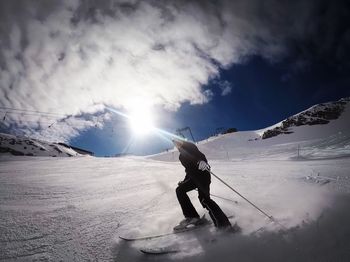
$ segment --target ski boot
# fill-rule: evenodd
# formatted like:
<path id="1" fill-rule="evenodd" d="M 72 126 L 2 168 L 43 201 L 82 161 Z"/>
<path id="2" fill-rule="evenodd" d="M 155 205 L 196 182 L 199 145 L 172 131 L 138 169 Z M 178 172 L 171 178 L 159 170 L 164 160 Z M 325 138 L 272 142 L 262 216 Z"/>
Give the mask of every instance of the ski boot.
<path id="1" fill-rule="evenodd" d="M 204 217 L 198 218 L 186 218 L 181 221 L 178 225 L 173 228 L 174 231 L 179 231 L 187 229 L 190 227 L 193 227 L 203 225 L 208 223 L 208 221 L 205 217 L 205 215 L 202 216 Z"/>

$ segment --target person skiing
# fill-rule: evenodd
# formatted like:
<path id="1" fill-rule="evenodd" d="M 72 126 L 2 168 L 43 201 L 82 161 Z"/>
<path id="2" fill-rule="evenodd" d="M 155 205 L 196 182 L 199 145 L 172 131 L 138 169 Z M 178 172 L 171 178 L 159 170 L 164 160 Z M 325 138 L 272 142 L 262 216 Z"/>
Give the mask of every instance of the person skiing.
<path id="1" fill-rule="evenodd" d="M 174 227 L 174 231 L 184 229 L 190 225 L 197 225 L 201 223 L 201 220 L 196 210 L 192 204 L 187 194 L 190 190 L 198 189 L 198 197 L 201 205 L 209 211 L 209 214 L 214 224 L 218 228 L 231 228 L 231 223 L 219 206 L 210 197 L 210 187 L 211 179 L 210 166 L 204 154 L 200 152 L 196 145 L 190 142 L 175 138 L 172 140 L 175 146 L 180 151 L 179 159 L 181 163 L 185 168 L 186 175 L 183 181 L 179 182 L 176 191 L 177 198 L 182 209 L 183 214 L 185 218 L 178 225 Z"/>

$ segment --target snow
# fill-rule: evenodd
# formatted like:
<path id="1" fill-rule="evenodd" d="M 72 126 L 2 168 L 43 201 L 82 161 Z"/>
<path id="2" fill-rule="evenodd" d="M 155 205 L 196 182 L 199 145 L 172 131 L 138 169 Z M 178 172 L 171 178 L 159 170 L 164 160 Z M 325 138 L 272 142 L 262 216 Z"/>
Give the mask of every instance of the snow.
<path id="1" fill-rule="evenodd" d="M 214 173 L 263 210 L 274 217 L 283 227 L 271 221 L 213 177 L 211 188 L 211 193 L 237 202 L 212 197 L 228 215 L 234 215 L 232 222 L 237 222 L 243 232 L 234 235 L 224 234 L 211 227 L 205 229 L 147 241 L 127 242 L 120 240 L 118 236 L 140 236 L 171 232 L 173 227 L 183 218 L 175 193 L 176 183 L 184 178 L 184 171 L 177 159 L 177 151 L 146 157 L 103 158 L 85 157 L 62 158 L 0 155 L 0 260 L 9 261 L 213 261 L 350 261 L 350 208 L 350 161 L 349 106 L 342 116 L 326 125 L 297 127 L 292 134 L 279 136 L 264 140 L 253 140 L 259 137 L 259 131 L 239 132 L 208 139 L 199 143 L 199 147 L 207 156 Z M 169 246 L 181 248 L 181 252 L 157 257 L 141 254 L 139 248 Z M 207 213 L 200 205 L 195 191 L 189 193 L 193 203 L 201 215 Z"/>
<path id="2" fill-rule="evenodd" d="M 10 161 L 3 157 L 0 166 L 1 232 L 0 236 L 1 246 L 0 259 L 16 258 L 24 261 L 40 259 L 57 261 L 88 260 L 144 261 L 145 257 L 137 249 L 141 247 L 179 243 L 185 250 L 178 254 L 169 255 L 161 260 L 209 261 L 224 252 L 223 258 L 236 257 L 238 261 L 250 261 L 251 256 L 263 256 L 266 261 L 275 258 L 294 261 L 295 256 L 308 262 L 306 254 L 310 253 L 315 259 L 322 258 L 326 252 L 341 252 L 333 255 L 337 259 L 348 248 L 346 236 L 350 234 L 350 228 L 346 222 L 350 217 L 348 205 L 350 185 L 348 176 L 349 162 L 347 158 L 327 160 L 302 161 L 265 159 L 236 161 L 212 161 L 213 171 L 253 202 L 280 221 L 285 226 L 290 229 L 290 233 L 278 233 L 278 226 L 269 223 L 266 218 L 213 178 L 212 193 L 238 201 L 238 204 L 219 199 L 215 199 L 227 214 L 234 214 L 237 222 L 242 228 L 242 234 L 234 237 L 224 237 L 213 242 L 209 239 L 215 238 L 217 234 L 213 228 L 201 234 L 187 234 L 150 241 L 128 244 L 118 239 L 118 235 L 129 236 L 138 236 L 171 231 L 173 226 L 181 219 L 181 212 L 174 193 L 175 183 L 183 178 L 183 171 L 180 165 L 174 162 L 160 162 L 139 158 L 104 159 L 100 158 L 63 158 L 59 159 L 19 157 Z M 318 174 L 335 179 L 324 185 L 305 182 L 305 176 Z M 205 214 L 196 197 L 196 192 L 191 192 L 191 197 L 199 213 Z M 267 231 L 260 235 L 248 235 L 262 226 L 267 227 Z M 294 247 L 300 242 L 300 253 L 294 253 Z M 322 235 L 328 236 L 321 240 Z"/>

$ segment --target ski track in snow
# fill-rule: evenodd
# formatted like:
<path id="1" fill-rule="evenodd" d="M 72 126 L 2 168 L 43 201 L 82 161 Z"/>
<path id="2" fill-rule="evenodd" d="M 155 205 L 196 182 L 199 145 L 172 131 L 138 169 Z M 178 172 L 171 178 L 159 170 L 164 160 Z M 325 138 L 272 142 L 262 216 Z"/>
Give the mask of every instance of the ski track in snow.
<path id="1" fill-rule="evenodd" d="M 219 257 L 223 261 L 230 261 L 234 257 L 239 261 L 272 261 L 322 261 L 334 257 L 337 262 L 350 257 L 348 239 L 350 235 L 349 211 L 339 212 L 348 207 L 350 187 L 349 172 L 350 163 L 349 158 L 303 161 L 264 158 L 235 161 L 216 160 L 211 162 L 213 172 L 219 176 L 260 207 L 272 215 L 290 229 L 289 234 L 281 234 L 277 226 L 270 223 L 258 212 L 212 177 L 212 193 L 238 201 L 238 204 L 214 198 L 228 215 L 234 214 L 237 222 L 242 228 L 242 234 L 232 237 L 218 237 L 214 229 L 168 237 L 161 239 L 131 243 L 126 243 L 118 239 L 118 235 L 131 236 L 138 236 L 170 231 L 182 216 L 174 191 L 178 181 L 183 179 L 184 171 L 178 162 L 164 162 L 141 158 L 131 158 L 109 159 L 86 157 L 63 159 L 18 157 L 0 157 L 0 210 L 1 214 L 0 229 L 0 260 L 5 261 L 111 261 L 211 261 Z M 138 248 L 165 245 L 179 245 L 183 252 L 159 257 L 147 257 L 139 252 Z M 305 178 L 309 176 L 334 178 L 330 182 L 322 185 Z M 195 191 L 189 193 L 195 206 L 202 215 L 205 211 L 198 202 Z M 268 229 L 259 235 L 248 235 L 263 225 Z M 325 252 L 333 252 L 333 256 L 325 256 Z"/>

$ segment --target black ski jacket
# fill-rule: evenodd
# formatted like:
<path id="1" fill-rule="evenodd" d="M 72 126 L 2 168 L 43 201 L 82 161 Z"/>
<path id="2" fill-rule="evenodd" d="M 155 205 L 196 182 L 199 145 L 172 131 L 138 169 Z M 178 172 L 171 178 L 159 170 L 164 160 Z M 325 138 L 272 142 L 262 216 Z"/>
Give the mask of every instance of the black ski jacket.
<path id="1" fill-rule="evenodd" d="M 184 142 L 179 151 L 180 152 L 179 159 L 181 163 L 185 168 L 186 175 L 185 180 L 188 178 L 192 178 L 197 175 L 203 176 L 210 176 L 210 173 L 207 171 L 202 171 L 198 169 L 198 162 L 201 161 L 205 161 L 207 164 L 208 162 L 205 156 L 202 152 L 200 152 L 196 145 L 190 142 Z"/>

